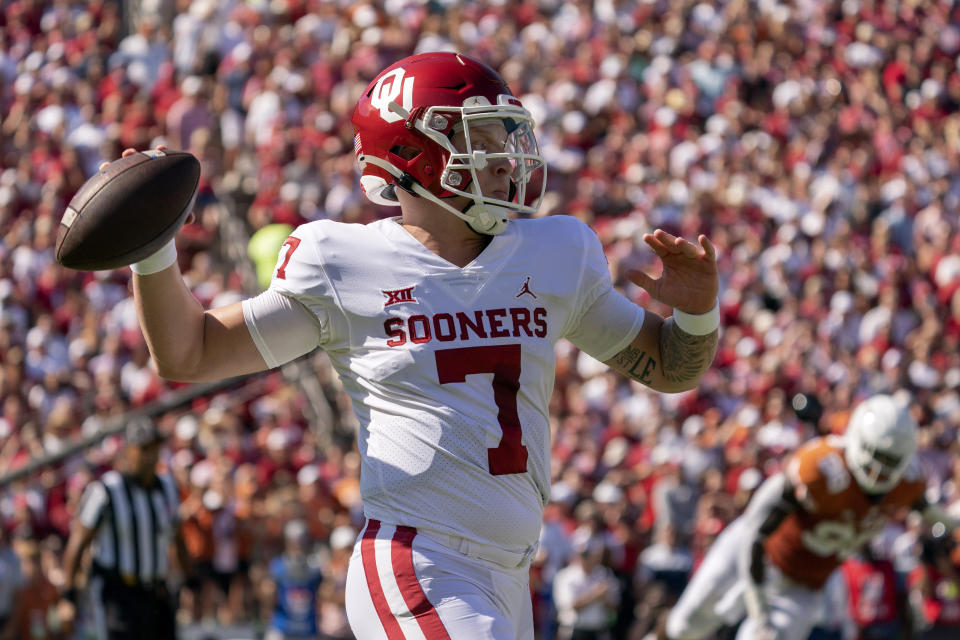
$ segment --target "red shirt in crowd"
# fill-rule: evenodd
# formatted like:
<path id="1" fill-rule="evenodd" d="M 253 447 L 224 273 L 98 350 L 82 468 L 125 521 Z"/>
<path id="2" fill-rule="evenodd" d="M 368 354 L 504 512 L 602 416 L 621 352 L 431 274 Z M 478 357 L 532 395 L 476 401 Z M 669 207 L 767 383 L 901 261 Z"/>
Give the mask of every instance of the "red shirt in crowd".
<path id="1" fill-rule="evenodd" d="M 861 628 L 895 622 L 898 616 L 898 603 L 895 572 L 892 564 L 885 560 L 868 561 L 859 557 L 850 557 L 843 564 L 841 569 L 849 596 L 848 604 L 851 619 Z"/>

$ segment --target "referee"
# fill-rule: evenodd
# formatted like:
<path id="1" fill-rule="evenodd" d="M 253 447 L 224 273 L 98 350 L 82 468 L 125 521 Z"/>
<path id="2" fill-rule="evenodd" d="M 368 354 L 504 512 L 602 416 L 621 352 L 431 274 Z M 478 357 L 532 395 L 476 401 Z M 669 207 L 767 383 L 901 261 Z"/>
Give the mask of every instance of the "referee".
<path id="1" fill-rule="evenodd" d="M 189 573 L 189 560 L 180 530 L 178 515 L 179 497 L 173 478 L 169 474 L 157 475 L 156 468 L 162 438 L 152 421 L 142 419 L 130 423 L 126 429 L 126 451 L 119 465 L 86 487 L 64 555 L 65 580 L 63 597 L 75 604 L 77 600 L 76 578 L 83 553 L 88 546 L 93 545 L 91 573 L 87 582 L 95 637 L 107 640 L 169 640 L 175 638 L 175 610 L 166 585 L 169 568 L 169 550 L 171 543 L 175 544 L 178 558 L 184 573 Z"/>

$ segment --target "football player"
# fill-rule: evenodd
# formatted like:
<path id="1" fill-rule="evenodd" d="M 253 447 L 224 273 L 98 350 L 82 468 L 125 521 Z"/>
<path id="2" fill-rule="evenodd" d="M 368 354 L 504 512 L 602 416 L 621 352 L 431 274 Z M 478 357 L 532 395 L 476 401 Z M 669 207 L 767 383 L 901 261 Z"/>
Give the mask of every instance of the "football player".
<path id="1" fill-rule="evenodd" d="M 659 279 L 634 269 L 627 277 L 675 312 L 666 319 L 631 302 L 613 288 L 601 245 L 591 228 L 567 215 L 532 219 L 545 188 L 545 164 L 537 145 L 531 116 L 497 73 L 472 57 L 450 53 L 426 53 L 399 60 L 376 77 L 361 96 L 353 114 L 356 156 L 366 197 L 379 205 L 398 206 L 401 215 L 364 225 L 321 220 L 298 227 L 283 244 L 269 290 L 252 299 L 206 312 L 183 283 L 172 244 L 134 267 L 134 290 L 141 325 L 160 374 L 175 380 L 209 380 L 277 367 L 318 347 L 325 349 L 352 399 L 359 426 L 365 529 L 359 534 L 347 579 L 347 611 L 354 633 L 362 639 L 413 638 L 528 639 L 534 637 L 528 575 L 550 487 L 548 406 L 554 379 L 554 345 L 562 337 L 632 379 L 665 393 L 693 389 L 714 358 L 719 321 L 716 251 L 704 234 L 694 243 L 657 229 L 643 238 L 664 264 Z"/>
<path id="2" fill-rule="evenodd" d="M 888 395 L 875 395 L 858 404 L 842 439 L 832 435 L 811 440 L 793 454 L 783 472 L 771 476 L 759 488 L 743 514 L 722 532 L 668 617 L 665 630 L 670 640 L 695 640 L 707 636 L 725 624 L 735 624 L 747 614 L 737 633 L 737 639 L 805 640 L 818 619 L 825 581 L 844 559 L 873 538 L 893 515 L 906 508 L 916 509 L 932 521 L 945 521 L 946 515 L 941 507 L 926 503 L 924 495 L 926 485 L 915 462 L 916 426 L 907 406 Z"/>

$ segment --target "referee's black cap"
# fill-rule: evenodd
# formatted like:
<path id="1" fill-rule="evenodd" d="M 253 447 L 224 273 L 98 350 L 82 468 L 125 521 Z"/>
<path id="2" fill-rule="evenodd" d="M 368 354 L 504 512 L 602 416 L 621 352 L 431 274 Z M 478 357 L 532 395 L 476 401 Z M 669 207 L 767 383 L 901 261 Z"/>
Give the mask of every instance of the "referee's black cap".
<path id="1" fill-rule="evenodd" d="M 164 438 L 154 422 L 148 418 L 142 417 L 133 419 L 126 427 L 125 434 L 127 444 L 132 446 L 143 447 L 162 442 Z"/>

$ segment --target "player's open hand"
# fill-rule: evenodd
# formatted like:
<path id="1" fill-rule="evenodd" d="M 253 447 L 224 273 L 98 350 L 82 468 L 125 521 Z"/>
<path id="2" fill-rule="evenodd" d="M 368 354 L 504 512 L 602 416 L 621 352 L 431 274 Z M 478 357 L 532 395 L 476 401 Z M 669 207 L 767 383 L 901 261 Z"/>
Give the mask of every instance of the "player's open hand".
<path id="1" fill-rule="evenodd" d="M 626 274 L 631 281 L 645 290 L 655 299 L 677 310 L 692 314 L 705 314 L 714 307 L 718 293 L 718 272 L 715 248 L 707 237 L 700 234 L 697 245 L 660 229 L 656 229 L 652 234 L 644 234 L 643 239 L 663 262 L 663 272 L 657 280 L 642 271 L 634 269 L 628 270 Z"/>

